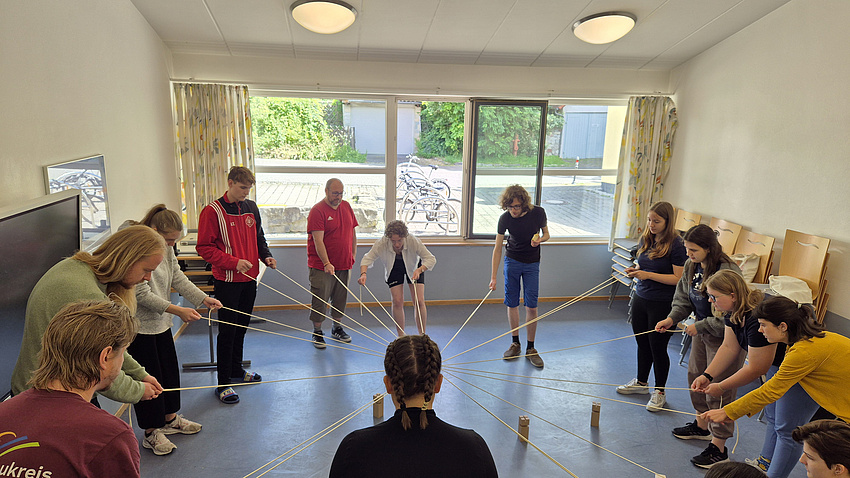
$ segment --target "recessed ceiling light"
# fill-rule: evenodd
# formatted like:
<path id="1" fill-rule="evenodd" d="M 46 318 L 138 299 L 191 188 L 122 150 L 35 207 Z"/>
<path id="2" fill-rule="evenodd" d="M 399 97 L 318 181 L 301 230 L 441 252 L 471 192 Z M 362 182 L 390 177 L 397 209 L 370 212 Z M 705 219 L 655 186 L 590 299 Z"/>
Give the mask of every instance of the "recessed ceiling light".
<path id="1" fill-rule="evenodd" d="M 295 21 L 308 30 L 323 34 L 332 34 L 340 32 L 349 27 L 355 20 L 357 11 L 352 6 L 342 0 L 299 0 L 291 5 L 291 12 Z"/>
<path id="2" fill-rule="evenodd" d="M 612 42 L 621 38 L 629 32 L 635 26 L 636 20 L 636 16 L 630 13 L 624 12 L 606 12 L 588 16 L 574 23 L 572 28 L 575 35 L 580 39 L 588 43 L 595 44 L 604 44 Z"/>

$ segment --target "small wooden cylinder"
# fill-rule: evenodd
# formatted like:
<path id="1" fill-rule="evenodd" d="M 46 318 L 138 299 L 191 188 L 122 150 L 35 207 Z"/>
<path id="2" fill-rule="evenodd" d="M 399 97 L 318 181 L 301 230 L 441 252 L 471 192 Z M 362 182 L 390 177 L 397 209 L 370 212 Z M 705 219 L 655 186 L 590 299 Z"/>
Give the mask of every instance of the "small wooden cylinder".
<path id="1" fill-rule="evenodd" d="M 376 418 L 383 418 L 384 414 L 384 394 L 375 394 L 373 397 L 374 402 L 373 403 L 373 416 Z"/>
<path id="2" fill-rule="evenodd" d="M 599 423 L 601 404 L 600 402 L 593 402 L 592 404 L 591 423 L 591 427 L 599 427 Z"/>
<path id="3" fill-rule="evenodd" d="M 529 426 L 530 420 L 528 416 L 522 415 L 519 418 L 519 422 L 518 431 L 521 436 L 527 440 L 529 436 Z"/>

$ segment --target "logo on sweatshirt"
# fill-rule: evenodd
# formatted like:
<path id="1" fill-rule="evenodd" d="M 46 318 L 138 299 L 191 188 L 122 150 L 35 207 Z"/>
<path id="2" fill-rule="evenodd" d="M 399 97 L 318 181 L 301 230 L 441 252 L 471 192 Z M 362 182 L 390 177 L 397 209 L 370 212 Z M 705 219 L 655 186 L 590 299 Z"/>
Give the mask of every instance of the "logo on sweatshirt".
<path id="1" fill-rule="evenodd" d="M 38 441 L 29 441 L 27 436 L 18 437 L 14 432 L 7 431 L 5 432 L 0 432 L 0 462 L 5 455 L 21 449 L 35 447 L 41 447 Z M 44 470 L 43 465 L 36 469 L 18 465 L 14 461 L 8 464 L 0 464 L 0 477 L 20 477 L 24 476 L 36 478 L 51 478 L 53 472 L 49 470 Z"/>
<path id="2" fill-rule="evenodd" d="M 250 228 L 254 226 L 256 221 L 255 220 L 254 215 L 250 214 L 246 216 L 245 221 L 246 226 Z"/>
<path id="3" fill-rule="evenodd" d="M 27 436 L 18 437 L 14 432 L 7 431 L 5 432 L 0 432 L 0 441 L 4 441 L 6 436 L 10 436 L 11 440 L 7 442 L 0 444 L 0 457 L 20 449 L 40 446 L 39 442 L 33 441 L 27 442 L 28 438 Z"/>
<path id="4" fill-rule="evenodd" d="M 333 216 L 328 216 L 327 220 L 330 221 L 334 219 Z"/>

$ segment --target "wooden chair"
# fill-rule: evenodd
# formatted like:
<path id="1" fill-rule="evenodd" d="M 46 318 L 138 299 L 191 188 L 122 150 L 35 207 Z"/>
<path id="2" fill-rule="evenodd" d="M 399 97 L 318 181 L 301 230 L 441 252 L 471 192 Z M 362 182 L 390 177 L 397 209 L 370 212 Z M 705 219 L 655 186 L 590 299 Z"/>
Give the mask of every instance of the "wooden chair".
<path id="1" fill-rule="evenodd" d="M 799 278 L 806 282 L 812 291 L 812 295 L 817 305 L 817 298 L 821 297 L 826 269 L 826 264 L 828 257 L 827 251 L 830 243 L 830 239 L 818 236 L 806 234 L 788 229 L 786 234 L 780 261 L 778 274 Z"/>
<path id="2" fill-rule="evenodd" d="M 742 229 L 741 225 L 736 224 L 717 218 L 712 218 L 709 225 L 715 232 L 722 247 L 723 252 L 730 255 L 734 253 L 737 241 Z"/>
<path id="3" fill-rule="evenodd" d="M 739 253 L 748 254 L 753 253 L 759 256 L 759 267 L 755 277 L 752 283 L 765 283 L 772 267 L 773 253 L 773 247 L 776 240 L 772 237 L 763 235 L 748 231 L 744 231 L 738 236 L 733 253 Z"/>
<path id="4" fill-rule="evenodd" d="M 679 209 L 678 208 L 674 225 L 676 229 L 683 233 L 692 227 L 700 224 L 702 216 L 698 214 Z"/>

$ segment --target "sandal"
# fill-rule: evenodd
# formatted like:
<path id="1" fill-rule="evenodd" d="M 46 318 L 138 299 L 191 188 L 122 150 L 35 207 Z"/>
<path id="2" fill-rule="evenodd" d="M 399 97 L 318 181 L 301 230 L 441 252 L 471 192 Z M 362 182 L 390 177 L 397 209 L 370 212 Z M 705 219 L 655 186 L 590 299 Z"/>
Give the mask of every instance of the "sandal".
<path id="1" fill-rule="evenodd" d="M 242 376 L 234 377 L 233 376 L 233 380 L 239 380 L 244 383 L 255 382 L 261 382 L 262 380 L 260 373 L 244 371 Z"/>
<path id="2" fill-rule="evenodd" d="M 239 397 L 231 387 L 227 387 L 223 389 L 217 389 L 217 394 L 219 399 L 222 403 L 229 404 L 235 404 L 240 401 Z"/>

